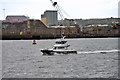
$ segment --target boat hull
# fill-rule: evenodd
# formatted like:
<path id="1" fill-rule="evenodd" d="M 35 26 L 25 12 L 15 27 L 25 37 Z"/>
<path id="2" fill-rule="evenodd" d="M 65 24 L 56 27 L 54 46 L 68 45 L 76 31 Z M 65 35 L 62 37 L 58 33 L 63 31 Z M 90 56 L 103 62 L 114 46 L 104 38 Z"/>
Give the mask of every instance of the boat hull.
<path id="1" fill-rule="evenodd" d="M 56 53 L 61 54 L 77 54 L 77 51 L 55 51 Z"/>
<path id="2" fill-rule="evenodd" d="M 40 51 L 44 54 L 42 55 L 54 55 L 55 53 L 60 54 L 77 54 L 77 51 L 73 50 L 51 50 L 47 49 L 49 50 L 44 49 L 46 50 L 42 50 Z"/>
<path id="3" fill-rule="evenodd" d="M 42 55 L 54 55 L 54 52 L 51 50 L 42 50 L 40 51 L 44 54 Z"/>

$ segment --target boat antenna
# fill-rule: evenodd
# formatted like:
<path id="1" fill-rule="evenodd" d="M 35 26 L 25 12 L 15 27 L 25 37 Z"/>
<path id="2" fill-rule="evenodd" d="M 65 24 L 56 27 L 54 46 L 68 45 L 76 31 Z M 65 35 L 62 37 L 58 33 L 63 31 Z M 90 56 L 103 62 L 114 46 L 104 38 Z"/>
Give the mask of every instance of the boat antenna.
<path id="1" fill-rule="evenodd" d="M 67 36 L 64 35 L 64 31 L 63 33 L 61 33 L 62 40 L 63 39 Z"/>

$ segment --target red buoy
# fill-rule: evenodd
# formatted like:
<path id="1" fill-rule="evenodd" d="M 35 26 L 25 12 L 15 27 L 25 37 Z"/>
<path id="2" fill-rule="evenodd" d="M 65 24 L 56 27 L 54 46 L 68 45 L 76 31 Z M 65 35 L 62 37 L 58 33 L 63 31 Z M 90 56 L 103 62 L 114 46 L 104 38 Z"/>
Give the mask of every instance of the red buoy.
<path id="1" fill-rule="evenodd" d="M 37 41 L 33 40 L 33 44 L 36 44 L 36 42 Z"/>

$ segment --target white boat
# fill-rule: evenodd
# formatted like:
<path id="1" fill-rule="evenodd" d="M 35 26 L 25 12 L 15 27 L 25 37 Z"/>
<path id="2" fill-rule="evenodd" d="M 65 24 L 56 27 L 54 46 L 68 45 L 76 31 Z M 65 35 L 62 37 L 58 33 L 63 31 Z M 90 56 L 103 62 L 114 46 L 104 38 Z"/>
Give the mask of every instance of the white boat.
<path id="1" fill-rule="evenodd" d="M 60 54 L 69 54 L 71 53 L 74 54 L 72 53 L 77 54 L 77 51 L 75 50 L 69 49 L 67 48 L 71 45 L 67 44 L 67 42 L 64 38 L 66 37 L 62 35 L 62 38 L 58 40 L 56 40 L 55 44 L 52 49 L 43 49 L 40 51 L 44 54 L 42 55 L 54 55 L 55 53 Z"/>

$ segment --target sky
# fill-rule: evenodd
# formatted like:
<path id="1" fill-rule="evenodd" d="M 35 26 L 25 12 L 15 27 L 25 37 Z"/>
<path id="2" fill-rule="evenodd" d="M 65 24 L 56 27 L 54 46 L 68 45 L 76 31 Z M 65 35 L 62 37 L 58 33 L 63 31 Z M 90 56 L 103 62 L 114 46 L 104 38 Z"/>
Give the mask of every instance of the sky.
<path id="1" fill-rule="evenodd" d="M 54 0 L 52 1 L 57 2 L 65 18 L 74 19 L 82 19 L 80 18 L 84 19 L 97 18 L 103 18 L 118 17 L 118 3 L 120 0 Z M 45 13 L 44 12 L 44 11 L 49 10 L 55 10 L 54 6 L 53 8 L 51 1 L 50 3 L 50 0 L 0 0 L 0 20 L 6 19 L 4 18 L 8 15 L 24 15 L 30 17 L 32 19 L 41 19 L 41 14 Z"/>
<path id="2" fill-rule="evenodd" d="M 120 2 L 119 0 L 118 7 L 118 16 L 120 19 Z"/>

